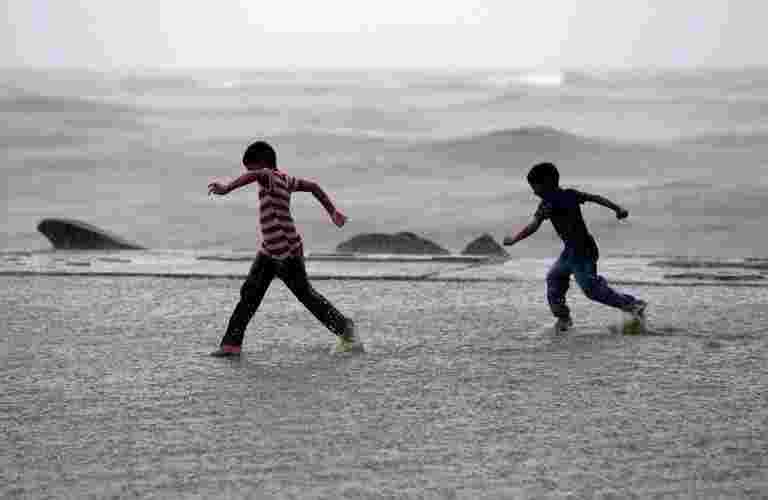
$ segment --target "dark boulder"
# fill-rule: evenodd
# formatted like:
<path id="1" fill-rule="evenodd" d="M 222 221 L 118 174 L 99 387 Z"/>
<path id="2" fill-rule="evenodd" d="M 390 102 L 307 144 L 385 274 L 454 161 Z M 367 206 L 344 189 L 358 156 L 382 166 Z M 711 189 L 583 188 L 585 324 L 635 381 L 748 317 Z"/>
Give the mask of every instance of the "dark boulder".
<path id="1" fill-rule="evenodd" d="M 396 254 L 439 255 L 448 255 L 450 252 L 433 242 L 410 232 L 401 232 L 395 234 L 373 233 L 366 233 L 355 236 L 337 246 L 336 251 L 340 253 Z"/>
<path id="2" fill-rule="evenodd" d="M 494 256 L 505 257 L 509 257 L 508 252 L 489 234 L 483 234 L 483 235 L 469 243 L 461 253 L 463 255 Z"/>
<path id="3" fill-rule="evenodd" d="M 144 247 L 128 241 L 90 224 L 72 219 L 56 218 L 49 218 L 41 220 L 36 229 L 47 237 L 56 249 L 101 250 L 144 249 Z"/>

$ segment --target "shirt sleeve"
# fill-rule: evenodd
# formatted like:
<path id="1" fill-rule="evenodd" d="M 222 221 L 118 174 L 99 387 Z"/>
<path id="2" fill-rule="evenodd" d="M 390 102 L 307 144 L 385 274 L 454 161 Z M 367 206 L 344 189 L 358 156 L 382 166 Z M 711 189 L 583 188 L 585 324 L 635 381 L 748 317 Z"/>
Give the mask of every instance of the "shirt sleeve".
<path id="1" fill-rule="evenodd" d="M 586 194 L 580 191 L 574 189 L 570 190 L 574 193 L 577 203 L 582 204 L 586 203 L 588 201 L 587 196 Z"/>

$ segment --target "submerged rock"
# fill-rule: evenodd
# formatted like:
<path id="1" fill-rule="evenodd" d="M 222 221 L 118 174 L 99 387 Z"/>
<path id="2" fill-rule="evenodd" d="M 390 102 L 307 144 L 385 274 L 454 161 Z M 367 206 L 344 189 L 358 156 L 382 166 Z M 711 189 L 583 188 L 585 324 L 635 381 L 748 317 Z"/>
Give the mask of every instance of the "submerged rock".
<path id="1" fill-rule="evenodd" d="M 450 252 L 433 242 L 410 232 L 400 232 L 395 234 L 373 233 L 363 233 L 337 245 L 336 251 L 340 253 L 365 253 L 388 254 L 413 254 L 446 255 Z"/>
<path id="2" fill-rule="evenodd" d="M 469 243 L 461 253 L 463 255 L 495 256 L 502 257 L 509 257 L 509 253 L 489 234 L 486 233 Z"/>
<path id="3" fill-rule="evenodd" d="M 56 249 L 110 250 L 121 249 L 143 249 L 145 248 L 90 224 L 72 219 L 56 218 L 48 218 L 40 221 L 37 228 L 52 244 Z"/>

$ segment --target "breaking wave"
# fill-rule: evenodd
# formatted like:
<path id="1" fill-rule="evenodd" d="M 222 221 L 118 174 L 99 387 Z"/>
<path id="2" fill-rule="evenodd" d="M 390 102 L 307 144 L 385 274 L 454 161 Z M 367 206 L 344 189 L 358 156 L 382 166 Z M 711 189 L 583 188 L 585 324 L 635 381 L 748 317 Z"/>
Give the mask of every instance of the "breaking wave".
<path id="1" fill-rule="evenodd" d="M 534 72 L 495 74 L 488 77 L 487 81 L 491 84 L 498 87 L 528 86 L 529 87 L 561 87 L 566 81 L 566 73 L 558 71 L 534 71 Z"/>
<path id="2" fill-rule="evenodd" d="M 73 113 L 100 112 L 127 112 L 134 110 L 130 107 L 97 101 L 83 98 L 62 96 L 54 96 L 29 93 L 22 91 L 15 91 L 4 97 L 0 97 L 0 110 L 8 112 L 33 113 L 38 112 Z"/>
<path id="3" fill-rule="evenodd" d="M 556 150 L 586 148 L 590 149 L 603 147 L 611 144 L 610 142 L 581 136 L 555 128 L 546 126 L 528 126 L 494 131 L 482 134 L 460 137 L 434 143 L 439 148 L 445 148 L 452 149 L 456 148 L 467 149 L 482 148 L 486 150 L 502 151 L 508 149 L 515 151 L 520 151 L 530 148 L 550 150 Z"/>
<path id="4" fill-rule="evenodd" d="M 738 132 L 718 134 L 705 134 L 684 138 L 678 142 L 689 145 L 710 146 L 719 148 L 736 149 L 745 149 L 766 148 L 768 145 L 768 131 L 760 131 L 751 133 L 744 133 Z"/>

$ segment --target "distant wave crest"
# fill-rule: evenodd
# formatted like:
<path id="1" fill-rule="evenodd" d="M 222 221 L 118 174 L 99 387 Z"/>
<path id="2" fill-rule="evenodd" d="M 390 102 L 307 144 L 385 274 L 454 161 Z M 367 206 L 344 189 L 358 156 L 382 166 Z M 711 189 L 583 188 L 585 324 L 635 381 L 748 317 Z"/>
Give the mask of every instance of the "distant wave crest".
<path id="1" fill-rule="evenodd" d="M 9 112 L 49 112 L 66 113 L 77 112 L 108 111 L 112 112 L 121 111 L 128 111 L 128 108 L 122 106 L 75 97 L 61 96 L 53 96 L 38 94 L 27 93 L 22 91 L 11 92 L 7 97 L 0 98 L 0 109 Z"/>
<path id="2" fill-rule="evenodd" d="M 756 131 L 749 133 L 735 132 L 731 133 L 713 134 L 705 134 L 684 138 L 679 141 L 685 144 L 696 145 L 707 145 L 721 148 L 744 149 L 752 149 L 758 147 L 765 148 L 768 144 L 768 131 Z"/>
<path id="3" fill-rule="evenodd" d="M 190 77 L 172 76 L 129 76 L 119 79 L 119 87 L 124 91 L 139 93 L 168 90 L 198 89 L 202 85 L 196 80 Z"/>
<path id="4" fill-rule="evenodd" d="M 582 147 L 599 146 L 599 140 L 581 136 L 559 129 L 547 126 L 527 126 L 523 127 L 497 130 L 482 134 L 456 138 L 437 143 L 441 146 L 448 147 L 454 146 L 464 148 L 474 146 L 486 148 L 492 147 L 497 149 L 502 148 L 506 145 L 515 147 L 526 146 L 532 147 L 557 145 L 559 150 L 565 146 L 572 147 Z"/>
<path id="5" fill-rule="evenodd" d="M 565 83 L 566 73 L 559 71 L 533 71 L 529 72 L 521 72 L 494 74 L 488 76 L 486 81 L 490 84 L 497 87 L 512 87 L 517 86 L 540 87 L 560 87 Z"/>

